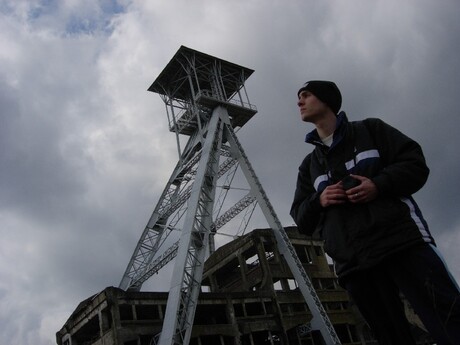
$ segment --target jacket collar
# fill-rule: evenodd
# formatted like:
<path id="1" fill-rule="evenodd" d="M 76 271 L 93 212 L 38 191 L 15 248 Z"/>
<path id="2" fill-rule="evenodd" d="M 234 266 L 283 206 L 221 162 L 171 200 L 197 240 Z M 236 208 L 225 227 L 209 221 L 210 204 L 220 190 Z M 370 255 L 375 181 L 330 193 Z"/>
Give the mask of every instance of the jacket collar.
<path id="1" fill-rule="evenodd" d="M 333 142 L 330 148 L 335 147 L 342 139 L 345 135 L 346 128 L 348 123 L 348 119 L 345 112 L 342 111 L 337 115 L 336 128 L 333 135 Z M 312 144 L 316 146 L 328 148 L 322 141 L 318 134 L 317 130 L 315 129 L 306 134 L 305 142 Z"/>

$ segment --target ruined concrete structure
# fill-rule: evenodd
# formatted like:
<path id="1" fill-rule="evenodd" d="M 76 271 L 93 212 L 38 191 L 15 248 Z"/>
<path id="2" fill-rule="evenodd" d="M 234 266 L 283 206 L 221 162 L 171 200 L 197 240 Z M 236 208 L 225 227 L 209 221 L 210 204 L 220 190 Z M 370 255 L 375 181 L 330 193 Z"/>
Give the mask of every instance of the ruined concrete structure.
<path id="1" fill-rule="evenodd" d="M 293 344 L 321 344 L 320 335 L 309 330 L 310 313 L 302 295 L 299 291 L 287 265 L 277 248 L 271 229 L 258 229 L 221 247 L 206 261 L 201 292 L 196 311 L 190 344 L 204 345 L 213 344 L 220 345 Z M 167 292 L 127 292 L 117 288 L 110 287 L 80 303 L 69 319 L 56 335 L 58 345 L 146 345 L 155 344 L 155 335 L 161 331 L 168 296 Z M 336 277 L 324 253 L 322 243 L 299 233 L 295 227 L 289 227 L 286 231 L 315 288 L 336 331 L 343 344 L 377 344 L 371 338 L 367 328 L 356 310 L 351 306 L 346 292 L 338 286 Z M 425 334 L 417 324 L 417 317 L 411 314 L 420 344 L 429 344 Z"/>

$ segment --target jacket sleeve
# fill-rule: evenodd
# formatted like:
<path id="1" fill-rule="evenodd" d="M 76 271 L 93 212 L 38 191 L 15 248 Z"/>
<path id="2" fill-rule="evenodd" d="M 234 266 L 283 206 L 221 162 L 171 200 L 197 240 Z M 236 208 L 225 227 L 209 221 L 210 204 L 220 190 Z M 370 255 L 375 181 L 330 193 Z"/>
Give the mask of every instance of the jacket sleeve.
<path id="1" fill-rule="evenodd" d="M 290 214 L 294 220 L 298 227 L 300 232 L 312 235 L 318 224 L 323 209 L 320 203 L 319 198 L 320 194 L 316 192 L 312 183 L 309 169 L 310 165 L 311 155 L 308 155 L 304 160 L 299 168 L 295 194 L 293 203 L 291 209 Z"/>
<path id="2" fill-rule="evenodd" d="M 423 187 L 428 177 L 429 173 L 422 150 L 419 144 L 396 129 L 379 119 L 368 119 L 364 120 L 368 128 L 380 153 L 381 159 L 383 166 L 379 173 L 372 178 L 382 196 L 390 195 L 393 196 L 409 196 L 413 194 Z"/>

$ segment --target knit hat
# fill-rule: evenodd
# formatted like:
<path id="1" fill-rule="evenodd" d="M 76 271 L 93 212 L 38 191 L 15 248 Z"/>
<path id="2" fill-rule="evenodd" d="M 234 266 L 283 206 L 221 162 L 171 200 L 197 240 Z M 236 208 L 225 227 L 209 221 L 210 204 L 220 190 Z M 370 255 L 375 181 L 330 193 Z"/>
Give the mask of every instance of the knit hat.
<path id="1" fill-rule="evenodd" d="M 328 81 L 313 80 L 307 82 L 300 88 L 298 92 L 298 96 L 303 91 L 309 91 L 325 104 L 336 114 L 339 112 L 341 105 L 342 101 L 342 97 L 340 91 L 337 86 L 334 82 Z"/>

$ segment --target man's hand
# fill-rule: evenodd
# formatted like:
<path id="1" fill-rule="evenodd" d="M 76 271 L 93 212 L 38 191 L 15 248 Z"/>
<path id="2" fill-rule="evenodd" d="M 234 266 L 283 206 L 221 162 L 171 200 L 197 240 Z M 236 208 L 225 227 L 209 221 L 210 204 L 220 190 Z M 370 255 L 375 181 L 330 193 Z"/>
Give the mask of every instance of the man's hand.
<path id="1" fill-rule="evenodd" d="M 348 199 L 351 203 L 362 203 L 369 202 L 375 199 L 378 194 L 378 190 L 375 184 L 368 178 L 363 176 L 357 175 L 349 175 L 356 179 L 361 181 L 361 184 L 346 191 L 346 195 Z"/>
<path id="2" fill-rule="evenodd" d="M 327 207 L 333 205 L 343 204 L 343 203 L 347 202 L 347 195 L 344 189 L 343 188 L 342 182 L 338 182 L 338 183 L 331 185 L 327 186 L 321 194 L 320 197 L 320 203 L 322 207 Z"/>

